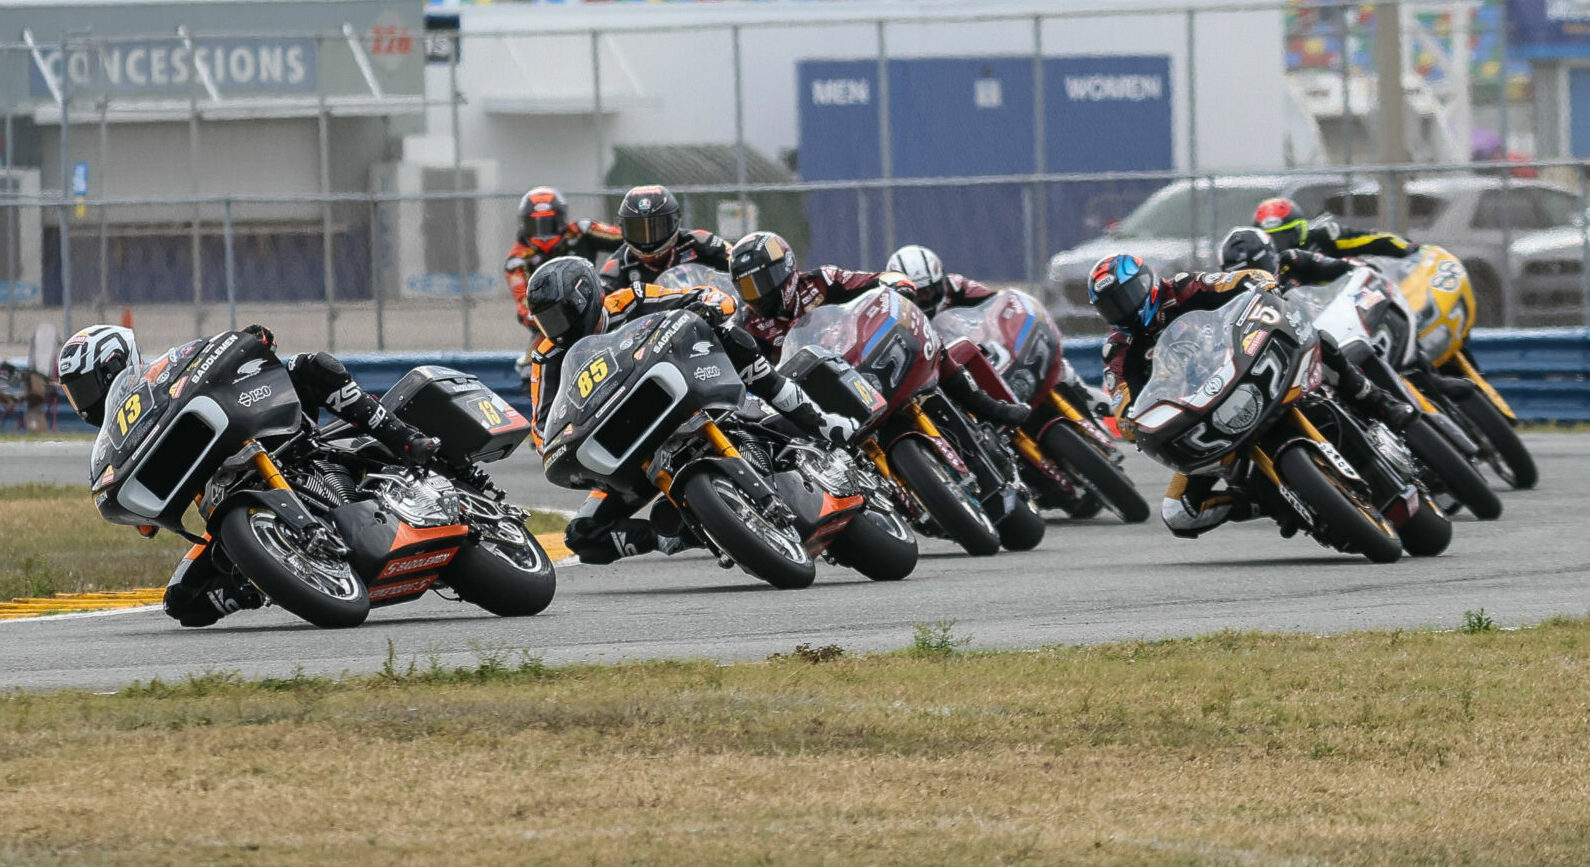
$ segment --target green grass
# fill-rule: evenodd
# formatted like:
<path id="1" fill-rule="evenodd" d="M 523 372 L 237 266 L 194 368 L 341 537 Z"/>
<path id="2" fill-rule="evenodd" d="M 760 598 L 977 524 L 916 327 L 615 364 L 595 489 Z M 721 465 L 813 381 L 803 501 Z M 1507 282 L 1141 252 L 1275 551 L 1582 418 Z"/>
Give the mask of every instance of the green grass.
<path id="1" fill-rule="evenodd" d="M 143 539 L 133 528 L 104 522 L 95 509 L 84 486 L 31 483 L 0 487 L 0 601 L 65 593 L 163 587 L 189 543 L 165 531 L 152 540 Z M 558 513 L 533 513 L 527 524 L 534 533 L 561 532 L 567 519 Z"/>
<path id="2" fill-rule="evenodd" d="M 922 642 L 951 652 L 857 655 L 811 644 L 761 663 L 724 666 L 706 660 L 547 667 L 538 655 L 504 645 L 476 646 L 474 665 L 447 668 L 430 653 L 387 649 L 379 673 L 328 678 L 297 673 L 252 682 L 224 670 L 141 684 L 111 694 L 13 692 L 0 697 L 0 861 L 148 863 L 883 863 L 887 864 L 1580 863 L 1590 843 L 1590 803 L 1581 769 L 1589 762 L 1590 622 L 1562 617 L 1522 630 L 1466 632 L 1454 629 L 1319 637 L 1227 632 L 1185 639 L 993 653 L 964 649 L 950 624 L 926 625 Z"/>

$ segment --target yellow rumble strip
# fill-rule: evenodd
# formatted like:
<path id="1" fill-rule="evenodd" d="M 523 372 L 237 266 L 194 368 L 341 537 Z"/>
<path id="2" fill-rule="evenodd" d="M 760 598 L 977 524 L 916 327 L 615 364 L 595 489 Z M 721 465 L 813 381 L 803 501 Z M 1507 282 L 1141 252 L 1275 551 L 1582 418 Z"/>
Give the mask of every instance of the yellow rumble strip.
<path id="1" fill-rule="evenodd" d="M 147 588 L 133 590 L 72 594 L 57 594 L 52 597 L 17 598 L 9 602 L 0 602 L 0 620 L 18 619 L 53 614 L 74 613 L 160 605 L 165 588 Z M 535 536 L 553 562 L 571 558 L 572 552 L 564 545 L 562 533 L 548 533 Z"/>

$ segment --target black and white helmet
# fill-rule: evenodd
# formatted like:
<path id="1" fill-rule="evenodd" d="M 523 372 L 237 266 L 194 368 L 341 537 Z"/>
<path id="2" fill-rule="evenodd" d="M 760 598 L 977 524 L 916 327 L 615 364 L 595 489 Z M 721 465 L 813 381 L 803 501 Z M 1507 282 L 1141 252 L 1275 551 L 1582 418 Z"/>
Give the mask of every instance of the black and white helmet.
<path id="1" fill-rule="evenodd" d="M 929 248 L 921 245 L 906 245 L 893 252 L 886 265 L 885 270 L 904 274 L 916 288 L 916 303 L 925 310 L 933 311 L 943 299 L 945 291 L 945 272 L 940 257 Z"/>
<path id="2" fill-rule="evenodd" d="M 87 327 L 74 334 L 64 345 L 58 357 L 58 382 L 72 406 L 84 420 L 98 428 L 104 421 L 106 395 L 117 376 L 126 368 L 141 365 L 141 358 L 134 334 L 129 328 L 101 324 Z"/>

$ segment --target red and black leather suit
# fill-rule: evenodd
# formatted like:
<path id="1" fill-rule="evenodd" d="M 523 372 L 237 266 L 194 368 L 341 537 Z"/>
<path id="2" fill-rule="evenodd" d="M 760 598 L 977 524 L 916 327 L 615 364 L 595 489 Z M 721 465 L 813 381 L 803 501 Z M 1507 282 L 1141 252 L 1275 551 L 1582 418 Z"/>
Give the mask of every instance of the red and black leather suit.
<path id="1" fill-rule="evenodd" d="M 944 276 L 944 291 L 935 304 L 924 305 L 919 297 L 917 303 L 930 318 L 941 312 L 950 308 L 976 306 L 996 294 L 996 290 L 960 274 L 948 273 Z"/>
<path id="2" fill-rule="evenodd" d="M 678 265 L 698 263 L 715 270 L 728 271 L 730 245 L 724 239 L 704 230 L 680 231 L 677 241 L 665 252 L 653 258 L 642 257 L 632 246 L 624 245 L 609 259 L 599 272 L 606 292 L 611 292 L 638 284 L 653 284 L 663 272 Z"/>

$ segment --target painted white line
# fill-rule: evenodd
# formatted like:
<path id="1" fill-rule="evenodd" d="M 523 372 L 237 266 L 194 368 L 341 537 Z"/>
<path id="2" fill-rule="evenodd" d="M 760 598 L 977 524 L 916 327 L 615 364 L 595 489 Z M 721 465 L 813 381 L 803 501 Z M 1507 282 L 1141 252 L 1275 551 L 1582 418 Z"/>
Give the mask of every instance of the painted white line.
<path id="1" fill-rule="evenodd" d="M 161 610 L 162 605 L 153 605 L 82 612 L 77 612 L 0 620 L 0 627 L 7 625 L 14 624 L 99 617 Z"/>

